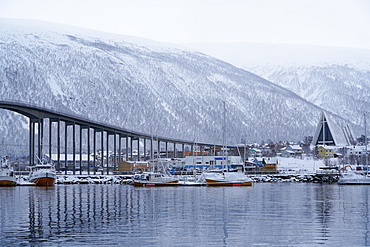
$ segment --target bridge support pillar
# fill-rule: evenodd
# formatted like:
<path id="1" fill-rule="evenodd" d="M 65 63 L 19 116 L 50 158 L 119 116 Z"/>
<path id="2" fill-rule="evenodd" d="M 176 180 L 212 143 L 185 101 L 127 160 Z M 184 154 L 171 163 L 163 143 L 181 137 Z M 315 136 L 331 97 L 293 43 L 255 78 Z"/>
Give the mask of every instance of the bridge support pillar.
<path id="1" fill-rule="evenodd" d="M 32 119 L 30 119 L 29 134 L 30 134 L 29 139 L 29 165 L 34 165 L 34 153 L 35 135 L 35 121 Z"/>
<path id="2" fill-rule="evenodd" d="M 67 142 L 68 138 L 68 125 L 66 121 L 65 123 L 65 148 L 64 152 L 65 158 L 64 163 L 65 175 L 67 175 L 67 170 L 68 160 L 67 155 L 68 157 L 68 151 L 67 146 L 68 146 Z"/>
<path id="3" fill-rule="evenodd" d="M 79 127 L 80 127 L 79 130 L 79 157 L 80 155 L 79 159 L 80 157 L 79 162 L 79 168 L 80 166 L 79 173 L 81 176 L 83 168 L 82 161 L 82 142 L 83 136 L 82 138 L 83 132 L 83 128 L 80 124 Z"/>
<path id="4" fill-rule="evenodd" d="M 122 137 L 119 133 L 118 136 L 119 140 L 118 145 L 118 153 L 119 151 L 118 157 L 119 155 L 118 160 L 120 162 L 122 162 L 122 158 L 121 156 L 122 150 L 121 152 L 122 148 Z"/>
<path id="5" fill-rule="evenodd" d="M 48 148 L 49 158 L 50 160 L 48 161 L 52 162 L 52 119 L 49 118 L 49 150 Z"/>
<path id="6" fill-rule="evenodd" d="M 130 160 L 133 161 L 133 139 L 134 138 L 130 137 Z"/>
<path id="7" fill-rule="evenodd" d="M 126 137 L 126 161 L 130 160 L 129 159 L 129 150 L 128 143 L 129 145 L 128 134 Z"/>
<path id="8" fill-rule="evenodd" d="M 114 138 L 114 155 L 113 166 L 113 170 L 116 171 L 117 169 L 117 142 L 116 144 L 117 134 L 115 133 L 113 134 Z"/>
<path id="9" fill-rule="evenodd" d="M 143 151 L 144 155 L 143 158 L 144 156 L 144 161 L 148 160 L 147 159 L 146 155 L 147 153 L 147 140 L 148 139 L 144 138 L 144 147 Z"/>
<path id="10" fill-rule="evenodd" d="M 87 172 L 89 176 L 90 174 L 90 152 L 91 154 L 90 145 L 90 132 L 91 130 L 89 125 L 87 128 L 87 156 L 88 154 L 87 159 Z"/>
<path id="11" fill-rule="evenodd" d="M 38 119 L 38 153 L 37 151 L 38 155 L 38 159 L 42 160 L 43 150 L 43 130 L 44 132 L 43 123 L 43 119 Z"/>
<path id="12" fill-rule="evenodd" d="M 109 152 L 109 133 L 107 130 L 106 135 L 106 154 L 107 152 L 106 157 L 106 164 L 107 168 L 106 170 L 106 174 L 109 174 L 109 155 L 110 157 Z"/>
<path id="13" fill-rule="evenodd" d="M 72 140 L 72 152 L 73 158 L 72 156 L 73 162 L 73 175 L 76 175 L 76 124 L 74 123 L 72 123 L 72 131 L 73 135 Z"/>
<path id="14" fill-rule="evenodd" d="M 94 170 L 93 172 L 95 176 L 96 174 L 97 157 L 96 146 L 96 136 L 97 132 L 96 129 L 93 129 L 93 147 L 94 163 L 93 161 L 94 165 Z"/>
<path id="15" fill-rule="evenodd" d="M 153 162 L 154 156 L 154 150 L 153 137 L 150 141 L 150 158 L 151 162 Z"/>
<path id="16" fill-rule="evenodd" d="M 102 170 L 102 174 L 104 174 L 104 130 L 101 130 L 101 163 L 100 165 Z"/>
<path id="17" fill-rule="evenodd" d="M 136 161 L 140 161 L 140 143 L 139 145 L 140 141 L 140 137 L 138 137 L 137 140 L 137 156 Z"/>

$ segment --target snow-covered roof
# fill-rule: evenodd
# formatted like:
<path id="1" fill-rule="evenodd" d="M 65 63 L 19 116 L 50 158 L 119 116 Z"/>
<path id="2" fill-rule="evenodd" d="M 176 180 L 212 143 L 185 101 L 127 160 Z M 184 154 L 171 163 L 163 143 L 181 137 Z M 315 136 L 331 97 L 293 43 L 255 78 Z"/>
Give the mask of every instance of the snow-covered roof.
<path id="1" fill-rule="evenodd" d="M 298 145 L 290 145 L 290 147 L 294 150 L 302 150 L 302 148 Z"/>
<path id="2" fill-rule="evenodd" d="M 333 146 L 325 146 L 321 145 L 318 147 L 320 147 L 326 150 L 334 150 L 337 148 Z"/>

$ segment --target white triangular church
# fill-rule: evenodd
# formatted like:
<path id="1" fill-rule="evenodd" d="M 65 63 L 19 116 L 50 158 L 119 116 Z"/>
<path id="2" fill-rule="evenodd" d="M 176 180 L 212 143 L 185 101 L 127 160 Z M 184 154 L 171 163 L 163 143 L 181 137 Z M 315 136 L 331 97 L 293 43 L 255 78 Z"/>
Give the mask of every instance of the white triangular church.
<path id="1" fill-rule="evenodd" d="M 353 133 L 352 129 L 348 125 L 342 129 L 331 120 L 323 110 L 317 126 L 316 131 L 313 137 L 312 145 L 318 146 L 316 145 L 331 146 L 345 146 L 350 145 L 354 142 Z"/>

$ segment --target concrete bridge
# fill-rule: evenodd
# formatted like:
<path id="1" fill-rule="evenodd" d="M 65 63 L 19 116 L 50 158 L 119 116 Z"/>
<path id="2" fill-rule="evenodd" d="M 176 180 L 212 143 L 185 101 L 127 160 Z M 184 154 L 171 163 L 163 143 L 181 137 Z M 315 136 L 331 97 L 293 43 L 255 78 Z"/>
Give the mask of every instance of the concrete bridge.
<path id="1" fill-rule="evenodd" d="M 185 145 L 190 146 L 190 153 L 194 155 L 194 146 L 199 146 L 201 153 L 205 148 L 212 149 L 220 148 L 223 146 L 207 143 L 195 143 L 191 141 L 162 137 L 153 136 L 149 134 L 142 133 L 104 123 L 95 121 L 76 115 L 64 113 L 30 104 L 18 102 L 0 101 L 0 108 L 16 112 L 29 118 L 29 164 L 34 165 L 37 161 L 36 156 L 41 157 L 45 154 L 49 154 L 50 159 L 52 154 L 52 146 L 56 147 L 57 151 L 56 166 L 57 172 L 61 171 L 61 156 L 64 152 L 64 171 L 67 175 L 68 152 L 68 148 L 73 150 L 71 154 L 73 159 L 71 169 L 76 175 L 76 166 L 80 168 L 78 173 L 82 174 L 82 154 L 83 146 L 87 147 L 87 154 L 94 153 L 94 158 L 90 161 L 90 155 L 87 155 L 87 171 L 89 175 L 91 172 L 96 173 L 96 166 L 107 167 L 106 174 L 117 169 L 118 161 L 123 159 L 128 160 L 133 160 L 133 151 L 135 146 L 139 155 L 137 159 L 140 161 L 140 142 L 143 143 L 144 154 L 150 151 L 150 157 L 154 157 L 154 151 L 157 150 L 157 158 L 161 150 L 161 144 L 165 143 L 165 156 L 168 157 L 169 151 L 169 144 L 173 145 L 171 157 L 184 156 L 185 149 Z M 99 165 L 95 156 L 98 148 L 97 140 L 97 135 L 100 135 L 100 148 L 102 157 Z M 113 160 L 109 161 L 108 152 L 113 148 Z M 122 142 L 125 142 L 126 152 L 122 155 Z M 103 158 L 104 151 L 108 154 L 105 162 Z M 64 127 L 64 146 L 61 140 Z M 93 171 L 90 171 L 90 163 L 93 162 Z M 77 140 L 79 152 L 76 154 Z M 182 151 L 177 151 L 180 144 Z M 79 137 L 76 141 L 76 135 L 77 131 Z M 45 138 L 48 142 L 47 146 L 44 142 Z M 44 145 L 48 147 L 48 151 L 44 149 Z M 108 146 L 113 142 L 113 147 Z M 69 142 L 72 147 L 68 147 Z M 75 159 L 79 156 L 79 160 Z M 75 165 L 79 163 L 79 166 Z"/>

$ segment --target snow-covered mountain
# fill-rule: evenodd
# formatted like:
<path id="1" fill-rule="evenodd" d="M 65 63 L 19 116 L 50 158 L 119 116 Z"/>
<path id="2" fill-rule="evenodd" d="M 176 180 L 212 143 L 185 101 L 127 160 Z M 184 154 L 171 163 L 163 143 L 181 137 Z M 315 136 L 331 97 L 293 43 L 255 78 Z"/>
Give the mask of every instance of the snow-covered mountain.
<path id="1" fill-rule="evenodd" d="M 223 107 L 222 101 L 226 101 L 227 115 L 226 127 L 228 143 L 232 144 L 240 142 L 242 138 L 250 142 L 289 140 L 300 140 L 307 135 L 313 135 L 321 109 L 295 94 L 256 75 L 222 61 L 196 51 L 181 47 L 137 38 L 111 34 L 41 22 L 18 20 L 0 19 L 0 100 L 20 101 L 75 114 L 88 118 L 133 130 L 169 137 L 191 140 L 198 142 L 222 143 Z M 27 120 L 16 114 L 1 109 L 0 114 L 0 130 L 5 143 L 28 143 Z M 338 124 L 348 122 L 337 116 L 333 115 Z"/>
<path id="2" fill-rule="evenodd" d="M 189 46 L 228 62 L 234 65 L 254 73 L 274 83 L 292 91 L 308 101 L 328 111 L 332 112 L 345 118 L 355 124 L 363 124 L 363 113 L 369 113 L 370 105 L 370 50 L 348 48 L 299 45 L 254 44 L 242 43 L 237 44 L 227 43 L 205 43 L 201 44 L 190 44 Z"/>

